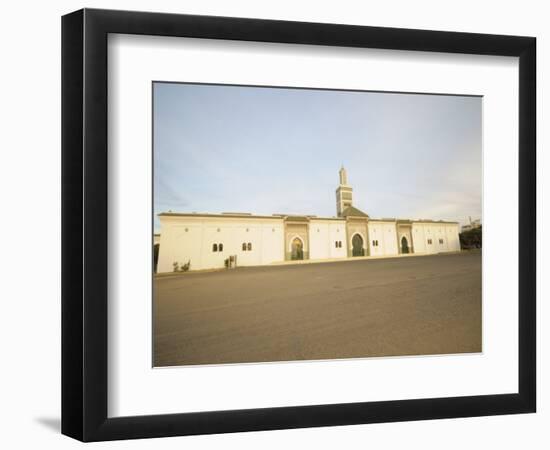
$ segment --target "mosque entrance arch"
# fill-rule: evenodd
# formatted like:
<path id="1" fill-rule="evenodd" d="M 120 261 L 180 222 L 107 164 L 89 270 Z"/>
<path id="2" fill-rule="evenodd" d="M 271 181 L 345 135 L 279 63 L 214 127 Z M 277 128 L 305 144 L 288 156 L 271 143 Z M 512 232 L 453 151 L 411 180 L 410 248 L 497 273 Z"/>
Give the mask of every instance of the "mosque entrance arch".
<path id="1" fill-rule="evenodd" d="M 303 250 L 303 243 L 301 239 L 297 237 L 295 237 L 292 242 L 291 247 L 291 259 L 294 260 L 302 260 L 304 259 Z"/>
<path id="2" fill-rule="evenodd" d="M 355 234 L 352 239 L 352 256 L 356 257 L 357 256 L 364 256 L 364 247 L 363 243 L 364 243 L 363 239 L 360 234 Z"/>
<path id="3" fill-rule="evenodd" d="M 409 248 L 407 239 L 404 235 L 401 240 L 401 253 L 406 254 L 410 253 L 409 252 Z"/>

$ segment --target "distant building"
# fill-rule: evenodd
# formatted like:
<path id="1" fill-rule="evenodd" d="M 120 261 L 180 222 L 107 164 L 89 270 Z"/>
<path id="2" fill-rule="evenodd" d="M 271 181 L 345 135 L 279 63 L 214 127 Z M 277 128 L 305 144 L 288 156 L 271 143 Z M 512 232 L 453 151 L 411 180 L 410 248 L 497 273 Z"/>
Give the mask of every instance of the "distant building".
<path id="1" fill-rule="evenodd" d="M 472 220 L 470 216 L 469 218 L 469 223 L 465 225 L 462 226 L 461 229 L 462 232 L 468 231 L 482 227 L 481 226 L 481 219 Z"/>
<path id="2" fill-rule="evenodd" d="M 404 254 L 430 254 L 460 250 L 457 222 L 425 220 L 375 219 L 353 206 L 353 189 L 348 183 L 346 170 L 342 167 L 339 172 L 339 185 L 336 191 L 336 217 L 320 217 L 308 215 L 288 215 L 284 214 L 256 215 L 245 213 L 232 213 L 212 214 L 167 212 L 159 214 L 161 228 L 158 261 L 158 272 L 173 272 L 174 263 L 183 264 L 190 262 L 190 270 L 224 268 L 226 259 L 236 255 L 238 266 L 264 265 L 289 260 L 334 260 L 352 257 L 386 256 Z"/>

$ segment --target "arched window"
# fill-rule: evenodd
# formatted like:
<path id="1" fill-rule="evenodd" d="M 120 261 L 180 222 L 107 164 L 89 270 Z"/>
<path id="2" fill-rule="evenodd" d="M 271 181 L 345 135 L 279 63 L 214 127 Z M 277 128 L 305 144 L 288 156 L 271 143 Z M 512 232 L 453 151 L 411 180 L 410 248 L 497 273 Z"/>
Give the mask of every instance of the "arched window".
<path id="1" fill-rule="evenodd" d="M 242 251 L 246 251 L 247 248 L 246 243 L 242 243 Z"/>
<path id="2" fill-rule="evenodd" d="M 252 250 L 252 244 L 249 242 L 247 245 L 247 250 L 250 251 Z"/>
<path id="3" fill-rule="evenodd" d="M 335 241 L 335 248 L 338 248 L 338 241 Z"/>
<path id="4" fill-rule="evenodd" d="M 219 252 L 222 252 L 223 250 L 223 244 L 221 243 L 218 244 Z"/>
<path id="5" fill-rule="evenodd" d="M 219 251 L 218 250 L 218 247 L 216 243 L 214 243 L 212 247 L 212 251 L 215 252 Z"/>

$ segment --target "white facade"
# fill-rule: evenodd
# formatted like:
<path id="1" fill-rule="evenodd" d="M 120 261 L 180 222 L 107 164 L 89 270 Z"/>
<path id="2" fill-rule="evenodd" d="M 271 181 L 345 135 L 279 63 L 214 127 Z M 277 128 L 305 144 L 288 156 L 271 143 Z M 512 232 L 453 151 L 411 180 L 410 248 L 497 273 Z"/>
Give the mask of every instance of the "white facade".
<path id="1" fill-rule="evenodd" d="M 421 254 L 432 254 L 436 253 L 460 251 L 460 244 L 458 235 L 460 226 L 456 223 L 442 222 L 413 222 L 412 229 L 414 248 L 414 253 Z"/>
<path id="2" fill-rule="evenodd" d="M 222 215 L 161 215 L 161 236 L 157 272 L 173 272 L 175 263 L 182 265 L 190 262 L 190 270 L 197 270 L 217 268 L 224 268 L 226 259 L 231 255 L 237 255 L 237 265 L 243 266 L 262 265 L 284 260 L 284 227 L 282 218 L 260 217 L 249 217 Z"/>
<path id="3" fill-rule="evenodd" d="M 338 219 L 310 219 L 309 226 L 310 259 L 334 259 L 347 257 L 347 239 L 345 222 Z"/>
<path id="4" fill-rule="evenodd" d="M 163 213 L 159 215 L 161 226 L 157 273 L 173 272 L 174 268 L 189 264 L 189 270 L 199 270 L 223 268 L 230 257 L 236 260 L 236 266 L 254 266 L 299 259 L 332 260 L 366 256 L 380 257 L 404 254 L 417 255 L 460 251 L 459 226 L 456 222 L 421 220 L 373 219 L 366 214 L 351 205 L 351 194 L 345 197 L 346 206 L 341 198 L 344 192 L 352 192 L 347 183 L 347 175 L 343 167 L 340 171 L 340 185 L 337 190 L 337 207 L 338 217 L 322 218 L 311 216 L 256 216 L 248 214 L 213 214 Z"/>
<path id="5" fill-rule="evenodd" d="M 370 238 L 369 242 L 370 252 L 370 256 L 385 256 L 396 255 L 399 253 L 397 244 L 396 221 L 368 221 L 368 229 Z"/>

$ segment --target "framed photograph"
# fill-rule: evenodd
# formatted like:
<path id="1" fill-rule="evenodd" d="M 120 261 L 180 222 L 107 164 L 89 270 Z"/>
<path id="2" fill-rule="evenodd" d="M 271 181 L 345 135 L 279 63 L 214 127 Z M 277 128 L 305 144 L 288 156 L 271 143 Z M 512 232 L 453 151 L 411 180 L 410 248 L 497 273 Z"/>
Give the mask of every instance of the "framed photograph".
<path id="1" fill-rule="evenodd" d="M 232 18 L 84 9 L 62 17 L 62 433 L 83 441 L 93 441 L 523 413 L 536 411 L 536 39 L 524 37 Z"/>

